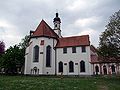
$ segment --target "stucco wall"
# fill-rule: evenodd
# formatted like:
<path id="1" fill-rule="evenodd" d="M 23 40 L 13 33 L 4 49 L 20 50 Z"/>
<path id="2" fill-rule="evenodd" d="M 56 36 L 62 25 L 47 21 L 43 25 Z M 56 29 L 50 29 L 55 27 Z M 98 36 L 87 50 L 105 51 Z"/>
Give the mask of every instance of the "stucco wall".
<path id="1" fill-rule="evenodd" d="M 51 75 L 55 75 L 55 70 L 57 74 L 58 75 L 62 74 L 58 72 L 58 64 L 61 60 L 63 63 L 63 75 L 92 75 L 93 73 L 92 68 L 93 68 L 91 64 L 90 63 L 90 46 L 86 46 L 86 52 L 82 52 L 81 47 L 76 47 L 76 53 L 72 53 L 72 47 L 68 47 L 67 49 L 67 53 L 65 54 L 63 54 L 63 48 L 56 48 L 56 53 L 54 47 L 56 46 L 57 42 L 57 40 L 52 38 L 42 37 L 39 38 L 32 38 L 30 41 L 31 44 L 30 44 L 28 48 L 27 46 L 25 58 L 25 69 L 24 74 L 31 74 L 31 69 L 34 69 L 32 68 L 37 67 L 38 70 L 39 68 L 39 72 L 37 74 L 47 75 L 47 74 Z M 51 67 L 46 67 L 46 48 L 49 44 L 50 45 L 52 50 L 51 61 Z M 39 62 L 33 62 L 33 49 L 35 45 L 38 45 L 39 47 Z M 74 62 L 74 71 L 73 73 L 69 73 L 69 62 L 72 61 Z M 82 59 L 85 63 L 85 72 L 80 72 L 80 61 L 82 61 Z M 40 45 L 42 39 L 43 41 L 44 39 L 44 45 Z M 64 63 L 67 63 L 67 65 L 64 65 Z M 78 65 L 75 64 L 77 63 Z"/>
<path id="2" fill-rule="evenodd" d="M 55 54 L 54 56 L 55 52 L 55 51 L 53 47 L 56 45 L 57 41 L 56 40 L 52 38 L 41 37 L 39 38 L 33 38 L 29 41 L 31 42 L 30 46 L 26 49 L 26 53 L 28 53 L 25 57 L 25 72 L 23 73 L 27 74 L 31 74 L 31 69 L 34 69 L 32 68 L 37 67 L 39 70 L 39 74 L 55 74 Z M 50 45 L 52 50 L 51 59 L 51 67 L 46 67 L 46 48 L 49 44 Z M 35 45 L 38 45 L 39 47 L 39 62 L 33 62 L 33 49 Z M 44 39 L 44 45 L 40 45 L 42 39 L 43 41 Z"/>
<path id="3" fill-rule="evenodd" d="M 68 47 L 67 49 L 67 53 L 65 54 L 63 54 L 63 48 L 57 48 L 56 52 L 57 54 L 57 73 L 58 75 L 62 74 L 58 72 L 58 64 L 61 60 L 63 63 L 63 75 L 91 75 L 92 73 L 91 69 L 92 67 L 90 63 L 89 64 L 90 58 L 90 47 L 88 46 L 86 46 L 86 52 L 82 53 L 81 47 L 76 47 L 76 53 L 72 53 L 72 47 Z M 87 71 L 84 72 L 80 72 L 80 62 L 81 60 L 85 61 L 85 70 Z M 69 62 L 72 61 L 74 62 L 74 72 L 73 73 L 69 73 Z M 64 63 L 67 63 L 67 65 L 64 65 Z M 78 63 L 78 65 L 75 65 L 75 63 Z"/>

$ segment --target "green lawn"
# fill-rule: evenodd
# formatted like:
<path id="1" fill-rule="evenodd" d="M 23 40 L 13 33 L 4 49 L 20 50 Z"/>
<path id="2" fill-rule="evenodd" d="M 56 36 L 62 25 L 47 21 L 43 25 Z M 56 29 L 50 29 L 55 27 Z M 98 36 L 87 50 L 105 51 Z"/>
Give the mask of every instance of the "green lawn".
<path id="1" fill-rule="evenodd" d="M 41 76 L 37 77 L 27 76 L 9 76 L 1 75 L 0 78 L 0 90 L 120 90 L 120 78 L 118 77 L 64 77 L 62 80 L 60 77 L 52 76 Z"/>

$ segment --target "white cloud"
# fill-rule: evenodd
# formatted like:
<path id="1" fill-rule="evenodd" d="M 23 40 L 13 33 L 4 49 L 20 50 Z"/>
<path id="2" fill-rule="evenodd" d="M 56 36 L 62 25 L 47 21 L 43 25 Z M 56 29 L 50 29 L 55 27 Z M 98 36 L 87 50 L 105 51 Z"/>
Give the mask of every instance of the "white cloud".
<path id="1" fill-rule="evenodd" d="M 17 27 L 16 27 L 7 21 L 3 20 L 0 20 L 0 40 L 4 41 L 5 43 L 6 48 L 9 48 L 7 47 L 11 46 L 15 44 L 18 44 L 20 42 L 21 36 L 19 34 Z"/>
<path id="2" fill-rule="evenodd" d="M 88 18 L 82 18 L 75 21 L 75 26 L 80 27 L 84 27 L 92 25 L 99 22 L 99 18 L 97 17 L 92 17 Z"/>
<path id="3" fill-rule="evenodd" d="M 20 44 L 19 43 L 21 39 L 22 38 L 17 35 L 16 36 L 10 35 L 4 35 L 3 37 L 3 41 L 4 39 L 6 49 L 10 47 L 8 46 L 12 46 L 16 44 Z"/>
<path id="4" fill-rule="evenodd" d="M 84 10 L 89 7 L 91 8 L 96 6 L 98 4 L 97 0 L 74 0 L 72 3 L 67 6 L 67 9 L 71 11 L 75 11 Z"/>
<path id="5" fill-rule="evenodd" d="M 96 30 L 90 28 L 86 28 L 79 33 L 77 34 L 80 35 L 92 35 L 96 33 Z"/>
<path id="6" fill-rule="evenodd" d="M 9 22 L 8 24 L 8 22 L 4 20 L 0 20 L 0 27 L 12 27 L 12 24 L 11 26 Z"/>
<path id="7" fill-rule="evenodd" d="M 70 5 L 67 6 L 67 9 L 72 11 L 74 10 L 78 11 L 76 10 L 84 9 L 86 5 L 85 6 L 86 2 L 83 0 L 77 0 L 75 1 Z"/>

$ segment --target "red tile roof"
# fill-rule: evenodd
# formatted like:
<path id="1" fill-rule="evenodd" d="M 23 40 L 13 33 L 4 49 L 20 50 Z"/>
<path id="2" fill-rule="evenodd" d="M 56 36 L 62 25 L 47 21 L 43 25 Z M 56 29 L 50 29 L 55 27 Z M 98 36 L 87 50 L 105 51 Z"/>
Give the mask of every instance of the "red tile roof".
<path id="1" fill-rule="evenodd" d="M 96 53 L 97 53 L 97 49 L 92 45 L 91 44 L 90 49 L 93 53 L 91 53 L 91 63 L 99 63 L 98 56 Z"/>
<path id="2" fill-rule="evenodd" d="M 59 41 L 56 47 L 64 47 L 77 46 L 86 45 L 86 46 L 90 45 L 89 36 L 90 35 L 82 35 L 84 36 L 79 36 L 67 37 L 59 38 Z"/>
<path id="3" fill-rule="evenodd" d="M 99 63 L 98 56 L 96 55 L 91 55 L 91 63 Z"/>
<path id="4" fill-rule="evenodd" d="M 99 56 L 98 59 L 99 62 L 104 63 L 114 63 L 118 62 L 116 63 L 120 62 L 120 58 L 115 59 L 113 56 L 113 58 L 111 57 L 105 57 Z"/>
<path id="5" fill-rule="evenodd" d="M 116 59 L 113 57 L 107 57 L 99 56 L 95 54 L 91 54 L 91 63 L 116 63 L 120 62 L 120 58 Z M 91 44 L 90 49 L 93 53 L 97 53 L 97 49 L 92 45 Z"/>
<path id="6" fill-rule="evenodd" d="M 44 20 L 42 20 L 35 31 L 33 32 L 32 37 L 39 36 L 44 36 L 49 37 L 58 38 L 58 36 L 51 28 Z"/>
<path id="7" fill-rule="evenodd" d="M 97 53 L 97 49 L 92 45 L 91 44 L 90 49 L 91 51 L 95 53 Z"/>
<path id="8" fill-rule="evenodd" d="M 120 64 L 120 58 L 117 59 L 117 60 L 114 58 L 104 57 L 95 55 L 91 55 L 91 63 L 118 63 L 119 62 Z"/>

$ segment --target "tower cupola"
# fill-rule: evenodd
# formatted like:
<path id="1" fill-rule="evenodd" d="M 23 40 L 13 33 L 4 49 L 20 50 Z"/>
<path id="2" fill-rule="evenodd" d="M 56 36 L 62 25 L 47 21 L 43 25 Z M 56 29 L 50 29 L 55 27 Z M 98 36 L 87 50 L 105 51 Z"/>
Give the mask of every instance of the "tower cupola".
<path id="1" fill-rule="evenodd" d="M 56 13 L 56 17 L 54 18 L 53 22 L 60 22 L 61 24 L 61 21 L 59 17 L 58 18 L 58 13 Z"/>
<path id="2" fill-rule="evenodd" d="M 60 28 L 61 20 L 58 15 L 58 13 L 56 13 L 56 17 L 53 19 L 54 27 L 54 31 L 60 38 L 61 36 L 61 32 Z"/>
<path id="3" fill-rule="evenodd" d="M 54 25 L 54 29 L 60 29 L 60 25 L 61 21 L 59 17 L 58 18 L 58 13 L 56 13 L 56 16 L 53 20 Z"/>

